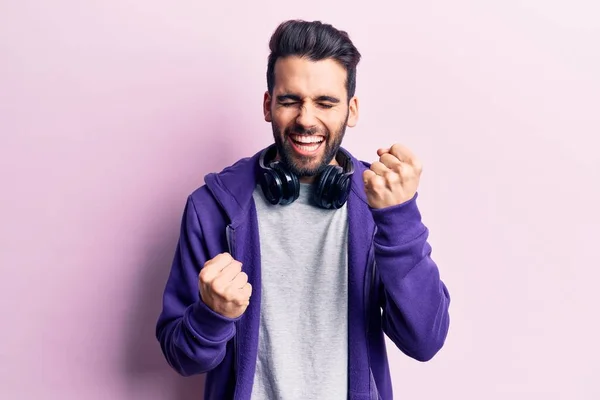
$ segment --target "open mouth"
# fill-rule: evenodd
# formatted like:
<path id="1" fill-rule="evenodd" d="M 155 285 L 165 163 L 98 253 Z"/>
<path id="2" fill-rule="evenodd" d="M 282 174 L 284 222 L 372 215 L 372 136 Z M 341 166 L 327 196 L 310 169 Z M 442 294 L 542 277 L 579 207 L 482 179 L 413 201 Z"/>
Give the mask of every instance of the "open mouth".
<path id="1" fill-rule="evenodd" d="M 323 136 L 315 135 L 290 135 L 289 137 L 295 151 L 300 154 L 305 155 L 310 155 L 316 153 L 325 141 L 325 139 Z"/>

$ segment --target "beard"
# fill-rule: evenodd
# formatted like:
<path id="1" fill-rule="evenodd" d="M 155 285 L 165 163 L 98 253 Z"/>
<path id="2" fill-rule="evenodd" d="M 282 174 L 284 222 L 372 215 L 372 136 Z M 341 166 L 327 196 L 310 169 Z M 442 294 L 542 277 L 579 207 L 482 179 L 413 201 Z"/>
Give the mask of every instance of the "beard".
<path id="1" fill-rule="evenodd" d="M 273 134 L 278 154 L 282 162 L 298 177 L 311 177 L 320 174 L 331 162 L 336 155 L 340 147 L 344 137 L 349 113 L 333 135 L 327 128 L 319 129 L 318 128 L 306 129 L 298 125 L 293 125 L 282 132 L 279 126 L 273 120 L 272 125 Z M 311 156 L 304 156 L 296 154 L 289 140 L 290 134 L 304 134 L 306 135 L 319 134 L 324 136 L 324 142 L 320 145 L 325 147 L 321 155 Z M 314 162 L 316 157 L 320 157 L 320 161 Z"/>

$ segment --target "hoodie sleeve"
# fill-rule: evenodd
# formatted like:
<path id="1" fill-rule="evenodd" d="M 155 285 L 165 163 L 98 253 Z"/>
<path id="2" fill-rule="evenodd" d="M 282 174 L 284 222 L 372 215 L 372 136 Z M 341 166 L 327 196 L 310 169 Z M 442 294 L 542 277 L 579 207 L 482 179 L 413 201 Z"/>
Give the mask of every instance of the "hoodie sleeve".
<path id="1" fill-rule="evenodd" d="M 190 196 L 187 201 L 182 218 L 180 236 L 164 292 L 162 309 L 156 325 L 156 335 L 164 355 L 170 366 L 181 375 L 186 376 L 207 372 L 219 365 L 225 356 L 227 342 L 235 335 L 235 321 L 214 312 L 201 300 L 198 285 L 200 269 L 208 259 L 203 235 L 194 204 Z"/>
<path id="2" fill-rule="evenodd" d="M 428 230 L 421 221 L 421 214 L 416 206 L 416 194 L 412 199 L 399 205 L 382 209 L 371 209 L 377 229 L 374 239 L 375 260 L 379 284 L 383 323 L 383 330 L 399 349 L 409 356 L 420 361 L 428 361 L 443 347 L 449 328 L 449 310 L 450 296 L 445 284 L 441 281 L 438 267 L 431 257 L 432 248 L 428 242 Z"/>

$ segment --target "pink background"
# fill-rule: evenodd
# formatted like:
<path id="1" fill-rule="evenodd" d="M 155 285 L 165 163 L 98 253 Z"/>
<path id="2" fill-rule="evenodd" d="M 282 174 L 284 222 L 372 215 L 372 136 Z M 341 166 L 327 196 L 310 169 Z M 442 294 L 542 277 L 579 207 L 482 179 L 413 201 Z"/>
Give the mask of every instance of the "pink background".
<path id="1" fill-rule="evenodd" d="M 362 116 L 357 127 L 349 131 L 344 145 L 361 158 L 374 161 L 376 148 L 399 141 L 411 147 L 425 163 L 419 202 L 431 234 L 434 255 L 452 295 L 452 325 L 446 346 L 431 363 L 416 363 L 389 346 L 395 393 L 403 399 L 599 399 L 600 329 L 598 319 L 600 164 L 600 8 L 598 1 L 507 1 L 347 2 L 228 2 L 135 0 L 57 1 L 0 1 L 0 265 L 1 269 L 0 390 L 1 399 L 90 400 L 200 399 L 201 378 L 181 379 L 167 367 L 153 334 L 161 293 L 170 265 L 186 195 L 203 183 L 203 176 L 255 151 L 271 141 L 270 127 L 261 119 L 268 37 L 279 22 L 288 18 L 321 19 L 348 30 L 364 57 L 357 76 Z"/>

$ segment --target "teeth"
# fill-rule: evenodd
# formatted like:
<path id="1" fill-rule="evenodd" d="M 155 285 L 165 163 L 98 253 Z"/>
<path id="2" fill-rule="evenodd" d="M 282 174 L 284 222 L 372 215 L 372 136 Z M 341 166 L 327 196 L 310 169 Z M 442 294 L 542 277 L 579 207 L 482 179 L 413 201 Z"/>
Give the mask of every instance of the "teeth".
<path id="1" fill-rule="evenodd" d="M 319 146 L 319 144 L 316 144 L 312 145 L 299 145 L 298 148 L 305 151 L 312 151 L 316 150 Z"/>
<path id="2" fill-rule="evenodd" d="M 295 135 L 291 137 L 293 138 L 293 140 L 297 142 L 310 144 L 313 143 L 319 143 L 323 141 L 323 137 L 317 136 L 296 135 Z"/>

